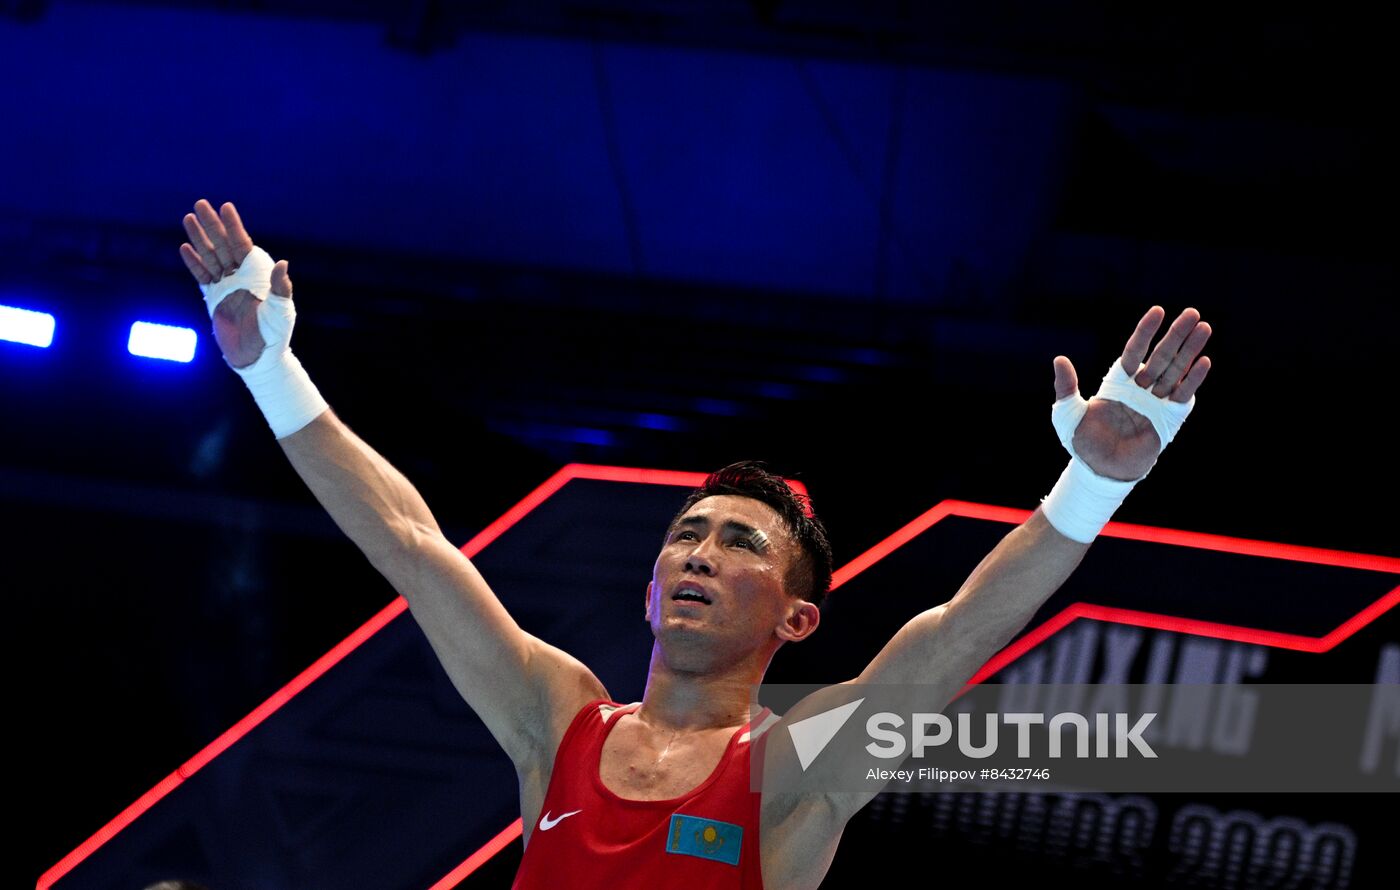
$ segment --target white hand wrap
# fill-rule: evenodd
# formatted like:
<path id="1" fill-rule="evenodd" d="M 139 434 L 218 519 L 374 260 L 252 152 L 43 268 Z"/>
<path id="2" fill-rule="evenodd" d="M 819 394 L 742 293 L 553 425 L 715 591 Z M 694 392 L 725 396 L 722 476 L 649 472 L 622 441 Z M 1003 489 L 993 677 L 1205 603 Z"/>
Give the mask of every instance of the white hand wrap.
<path id="1" fill-rule="evenodd" d="M 256 311 L 259 332 L 267 345 L 255 363 L 242 368 L 233 368 L 243 379 L 268 422 L 276 438 L 281 439 L 303 428 L 329 407 L 289 347 L 296 314 L 292 298 L 271 294 L 271 274 L 275 264 L 265 250 L 255 246 L 236 271 L 209 285 L 200 285 L 211 319 L 219 304 L 230 294 L 239 290 L 248 290 L 259 302 Z"/>
<path id="2" fill-rule="evenodd" d="M 1055 528 L 1067 537 L 1082 543 L 1092 542 L 1131 490 L 1147 473 L 1135 480 L 1123 481 L 1097 475 L 1078 455 L 1073 446 L 1073 435 L 1088 408 L 1088 402 L 1077 391 L 1053 403 L 1052 422 L 1061 441 L 1072 458 L 1049 495 L 1042 499 L 1041 511 Z M 1093 398 L 1117 401 L 1146 417 L 1153 427 L 1159 439 L 1158 455 L 1171 442 L 1195 405 L 1195 395 L 1186 404 L 1153 395 L 1150 390 L 1137 384 L 1116 359 L 1103 379 L 1099 391 Z"/>
<path id="3" fill-rule="evenodd" d="M 211 319 L 219 303 L 228 295 L 239 290 L 247 290 L 260 301 L 264 301 L 270 296 L 271 276 L 275 263 L 267 252 L 255 245 L 237 270 L 208 285 L 200 285 Z M 264 327 L 259 310 L 259 328 Z M 264 340 L 268 339 L 264 332 Z"/>

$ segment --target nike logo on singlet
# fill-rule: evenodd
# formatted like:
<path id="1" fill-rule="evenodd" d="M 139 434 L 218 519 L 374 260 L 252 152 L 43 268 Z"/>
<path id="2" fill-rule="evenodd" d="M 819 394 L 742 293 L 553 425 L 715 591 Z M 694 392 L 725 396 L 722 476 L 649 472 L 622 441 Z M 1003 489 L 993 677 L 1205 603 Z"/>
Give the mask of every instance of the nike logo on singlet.
<path id="1" fill-rule="evenodd" d="M 577 810 L 571 812 L 565 813 L 556 818 L 551 820 L 548 811 L 541 819 L 539 825 L 540 830 L 547 831 L 551 829 L 564 819 L 581 812 L 581 810 Z"/>

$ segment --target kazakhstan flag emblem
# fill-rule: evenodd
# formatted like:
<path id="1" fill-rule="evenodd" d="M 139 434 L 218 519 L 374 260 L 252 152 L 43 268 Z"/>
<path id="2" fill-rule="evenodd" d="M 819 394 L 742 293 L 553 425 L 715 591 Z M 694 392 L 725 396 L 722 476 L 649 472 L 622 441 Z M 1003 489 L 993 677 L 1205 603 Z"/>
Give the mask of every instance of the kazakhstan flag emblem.
<path id="1" fill-rule="evenodd" d="M 694 856 L 735 865 L 739 863 L 743 832 L 742 826 L 714 820 L 680 814 L 673 814 L 670 821 L 667 845 L 667 852 Z"/>

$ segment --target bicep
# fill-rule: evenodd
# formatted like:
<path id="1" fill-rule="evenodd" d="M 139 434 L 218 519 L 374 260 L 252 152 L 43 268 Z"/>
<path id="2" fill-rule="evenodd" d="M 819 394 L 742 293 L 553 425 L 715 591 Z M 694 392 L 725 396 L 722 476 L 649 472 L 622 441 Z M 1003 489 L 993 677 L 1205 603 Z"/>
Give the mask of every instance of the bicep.
<path id="1" fill-rule="evenodd" d="M 606 697 L 601 684 L 582 663 L 521 629 L 468 557 L 436 530 L 422 530 L 397 560 L 399 564 L 385 575 L 402 594 L 455 688 L 517 765 L 545 751 L 552 757 L 561 713 L 573 705 L 575 711 L 591 697 Z"/>
<path id="2" fill-rule="evenodd" d="M 885 711 L 905 715 L 943 710 L 980 665 L 973 646 L 959 640 L 949 621 L 946 606 L 938 606 L 914 616 L 890 639 L 856 679 L 826 687 L 807 697 L 787 714 L 777 728 L 844 707 L 852 709 L 846 719 L 851 728 L 842 728 L 806 767 L 798 769 L 775 762 L 773 775 L 800 775 L 803 786 L 812 789 L 830 812 L 833 823 L 843 825 L 884 788 L 855 789 L 854 775 L 864 775 L 864 767 L 872 766 L 864 744 L 870 740 L 863 728 L 872 714 Z M 895 762 L 877 764 L 889 768 L 899 766 Z M 778 746 L 780 752 L 792 745 Z"/>
<path id="3" fill-rule="evenodd" d="M 895 684 L 904 685 L 937 682 L 956 659 L 957 653 L 948 649 L 956 644 L 949 637 L 945 623 L 947 611 L 945 604 L 921 612 L 903 625 L 875 656 L 854 682 L 862 684 Z"/>

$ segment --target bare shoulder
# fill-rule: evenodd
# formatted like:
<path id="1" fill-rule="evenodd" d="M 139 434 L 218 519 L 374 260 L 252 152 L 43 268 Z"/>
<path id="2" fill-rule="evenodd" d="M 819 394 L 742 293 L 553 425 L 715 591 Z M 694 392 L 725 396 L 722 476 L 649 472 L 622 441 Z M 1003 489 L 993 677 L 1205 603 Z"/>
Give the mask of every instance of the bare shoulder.
<path id="1" fill-rule="evenodd" d="M 760 852 L 764 885 L 768 887 L 799 888 L 818 888 L 829 870 L 847 821 L 832 801 L 823 795 L 787 793 L 764 796 L 761 806 L 760 835 Z"/>
<path id="2" fill-rule="evenodd" d="M 839 729 L 864 698 L 857 682 L 852 680 L 819 688 L 798 701 L 766 733 L 764 747 L 764 786 L 761 807 L 761 852 L 765 886 L 817 888 L 831 865 L 848 820 L 874 796 L 874 792 L 842 792 L 837 790 L 849 784 L 849 738 L 843 743 Z M 807 753 L 799 758 L 795 744 L 800 737 L 807 738 Z M 815 735 L 826 738 L 810 748 Z"/>
<path id="3" fill-rule="evenodd" d="M 529 671 L 539 698 L 532 709 L 534 725 L 530 734 L 531 745 L 525 754 L 533 759 L 544 759 L 551 762 L 567 729 L 582 707 L 590 701 L 610 698 L 606 689 L 589 668 L 572 655 L 527 633 L 530 654 Z"/>
<path id="4" fill-rule="evenodd" d="M 559 745 L 572 722 L 586 704 L 595 700 L 611 698 L 604 686 L 582 662 L 560 649 L 528 634 L 529 675 L 536 680 L 532 687 L 537 693 L 537 701 L 533 702 L 529 711 L 530 730 L 523 736 L 529 741 L 519 751 L 509 752 L 517 773 L 523 829 L 523 842 L 527 844 L 544 802 Z"/>
<path id="5" fill-rule="evenodd" d="M 521 839 L 527 846 L 545 798 L 554 769 L 554 759 L 570 725 L 587 702 L 611 697 L 597 676 L 575 657 L 527 633 L 532 676 L 542 677 L 539 686 L 539 701 L 532 710 L 529 744 L 511 755 L 518 784 L 524 834 Z"/>

